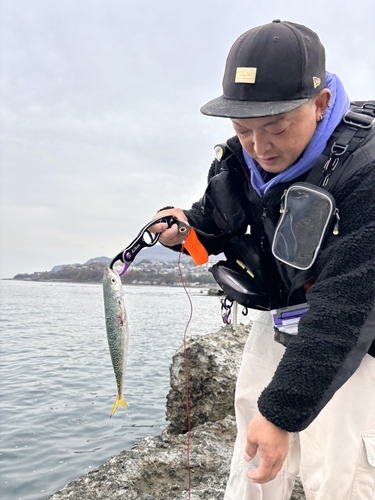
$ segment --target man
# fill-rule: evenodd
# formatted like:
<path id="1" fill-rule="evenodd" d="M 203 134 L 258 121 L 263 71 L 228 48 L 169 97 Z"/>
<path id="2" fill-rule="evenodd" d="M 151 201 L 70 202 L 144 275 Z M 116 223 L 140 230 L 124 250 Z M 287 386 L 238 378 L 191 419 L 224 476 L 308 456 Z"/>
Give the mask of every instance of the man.
<path id="1" fill-rule="evenodd" d="M 243 304 L 260 310 L 246 345 L 236 388 L 236 414 L 238 433 L 225 500 L 286 500 L 290 497 L 296 475 L 301 475 L 307 500 L 359 500 L 375 498 L 375 366 L 374 351 L 375 325 L 375 146 L 374 127 L 370 124 L 345 160 L 333 156 L 336 145 L 329 146 L 328 161 L 323 154 L 351 104 L 339 79 L 325 70 L 325 52 L 317 35 L 304 26 L 277 20 L 245 33 L 234 43 L 228 55 L 223 82 L 223 95 L 201 107 L 202 114 L 231 118 L 236 136 L 219 148 L 220 154 L 209 170 L 209 183 L 204 197 L 189 210 L 168 207 L 156 215 L 172 214 L 197 229 L 199 240 L 210 254 L 226 253 L 227 262 L 216 268 L 215 277 L 225 283 L 226 275 L 234 279 L 244 270 L 241 279 L 245 290 Z M 319 182 L 333 197 L 336 204 L 336 226 L 333 234 L 331 222 L 320 236 L 312 262 L 305 268 L 284 260 L 271 251 L 285 191 L 298 181 L 304 190 L 312 172 L 318 172 Z M 281 335 L 274 341 L 274 327 L 269 309 L 308 306 L 299 322 L 297 335 Z M 177 248 L 184 242 L 175 225 L 157 224 L 154 228 L 164 245 Z M 313 222 L 310 229 L 293 233 L 293 245 L 286 241 L 287 250 L 296 253 L 302 239 L 312 239 L 316 226 Z M 312 211 L 307 202 L 308 221 L 319 220 L 320 209 Z M 295 229 L 292 211 L 288 206 L 291 228 Z"/>

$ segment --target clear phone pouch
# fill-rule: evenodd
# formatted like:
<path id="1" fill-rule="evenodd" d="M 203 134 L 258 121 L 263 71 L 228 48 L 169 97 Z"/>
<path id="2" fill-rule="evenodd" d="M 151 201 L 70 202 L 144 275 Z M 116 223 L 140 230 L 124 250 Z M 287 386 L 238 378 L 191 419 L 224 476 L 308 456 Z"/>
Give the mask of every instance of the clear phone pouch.
<path id="1" fill-rule="evenodd" d="M 308 183 L 301 182 L 291 185 L 284 193 L 280 210 L 282 214 L 278 223 L 273 240 L 272 249 L 273 255 L 282 262 L 301 270 L 309 269 L 314 263 L 326 235 L 335 216 L 337 220 L 333 233 L 337 235 L 339 217 L 334 198 L 328 191 Z"/>

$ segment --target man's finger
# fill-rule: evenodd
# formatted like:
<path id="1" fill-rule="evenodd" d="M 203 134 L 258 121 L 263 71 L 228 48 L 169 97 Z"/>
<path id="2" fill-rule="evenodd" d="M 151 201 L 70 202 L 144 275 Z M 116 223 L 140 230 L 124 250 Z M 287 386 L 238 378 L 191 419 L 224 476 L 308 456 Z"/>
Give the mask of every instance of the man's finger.
<path id="1" fill-rule="evenodd" d="M 258 468 L 254 470 L 248 471 L 247 476 L 255 483 L 263 484 L 274 479 L 280 470 L 282 466 L 283 462 L 281 461 L 277 461 L 275 462 L 261 457 L 260 462 Z"/>
<path id="2" fill-rule="evenodd" d="M 149 228 L 149 231 L 152 233 L 160 233 L 168 229 L 168 224 L 166 223 L 157 223 L 159 224 L 155 224 Z"/>
<path id="3" fill-rule="evenodd" d="M 250 444 L 248 440 L 247 445 L 244 454 L 244 458 L 246 461 L 250 461 L 253 460 L 257 453 L 258 448 L 256 444 Z"/>

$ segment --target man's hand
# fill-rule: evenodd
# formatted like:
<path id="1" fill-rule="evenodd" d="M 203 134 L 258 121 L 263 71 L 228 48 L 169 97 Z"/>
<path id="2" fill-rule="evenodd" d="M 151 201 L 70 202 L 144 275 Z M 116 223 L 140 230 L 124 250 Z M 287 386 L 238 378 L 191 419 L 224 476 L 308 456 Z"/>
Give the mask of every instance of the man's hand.
<path id="1" fill-rule="evenodd" d="M 177 224 L 173 224 L 171 228 L 168 228 L 168 223 L 160 223 L 152 226 L 149 231 L 153 233 L 161 233 L 159 241 L 164 245 L 168 246 L 172 246 L 181 244 L 185 241 L 186 235 L 182 235 L 178 233 L 178 229 Z M 154 216 L 151 220 L 161 217 L 165 215 L 173 215 L 179 220 L 185 222 L 189 224 L 188 220 L 184 213 L 180 208 L 176 208 L 169 209 L 163 210 L 154 215 Z"/>
<path id="2" fill-rule="evenodd" d="M 258 452 L 260 456 L 260 462 L 257 469 L 249 471 L 247 475 L 253 482 L 261 484 L 273 480 L 281 468 L 288 452 L 289 446 L 289 433 L 266 420 L 261 414 L 257 414 L 250 422 L 248 426 L 247 437 L 247 443 L 244 457 L 246 461 L 252 460 Z"/>

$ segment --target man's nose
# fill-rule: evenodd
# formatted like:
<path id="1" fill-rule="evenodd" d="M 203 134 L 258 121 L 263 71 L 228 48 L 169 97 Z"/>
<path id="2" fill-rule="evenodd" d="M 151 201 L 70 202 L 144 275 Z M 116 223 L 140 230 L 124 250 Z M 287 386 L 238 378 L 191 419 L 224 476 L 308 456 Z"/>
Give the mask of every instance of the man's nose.
<path id="1" fill-rule="evenodd" d="M 253 134 L 253 147 L 256 154 L 261 157 L 263 156 L 272 149 L 272 145 L 269 141 L 265 134 L 261 132 L 257 132 Z"/>

